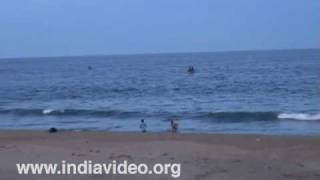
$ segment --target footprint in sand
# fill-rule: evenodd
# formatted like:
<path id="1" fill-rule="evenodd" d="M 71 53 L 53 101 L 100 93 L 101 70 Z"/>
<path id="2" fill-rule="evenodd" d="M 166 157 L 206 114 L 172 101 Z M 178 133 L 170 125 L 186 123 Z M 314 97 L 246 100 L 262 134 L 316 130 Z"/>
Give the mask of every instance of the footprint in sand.
<path id="1" fill-rule="evenodd" d="M 301 179 L 305 179 L 310 177 L 310 175 L 302 172 L 300 173 L 286 173 L 282 175 L 286 178 L 294 178 Z"/>
<path id="2" fill-rule="evenodd" d="M 131 160 L 133 158 L 129 155 L 125 154 L 121 154 L 119 155 L 112 155 L 108 158 L 111 159 L 127 159 Z"/>
<path id="3" fill-rule="evenodd" d="M 242 161 L 238 159 L 234 159 L 236 160 L 233 160 L 230 162 L 235 163 L 240 163 Z"/>
<path id="4" fill-rule="evenodd" d="M 100 153 L 101 151 L 100 150 L 96 150 L 90 149 L 89 152 L 92 153 Z"/>
<path id="5" fill-rule="evenodd" d="M 214 168 L 201 174 L 196 175 L 195 178 L 198 179 L 205 179 L 212 176 L 213 175 L 217 173 L 227 173 L 228 171 L 228 170 L 221 167 L 218 167 Z"/>
<path id="6" fill-rule="evenodd" d="M 7 149 L 7 147 L 5 146 L 0 146 L 0 150 Z"/>
<path id="7" fill-rule="evenodd" d="M 15 145 L 9 146 L 1 145 L 0 147 L 0 151 L 3 150 L 13 149 L 17 147 Z"/>
<path id="8" fill-rule="evenodd" d="M 73 156 L 82 157 L 87 156 L 87 154 L 81 153 L 77 153 L 79 154 L 75 153 L 70 154 Z"/>
<path id="9" fill-rule="evenodd" d="M 320 173 L 316 172 L 317 173 L 313 173 L 313 176 L 318 177 L 320 177 Z"/>
<path id="10" fill-rule="evenodd" d="M 168 153 L 163 153 L 162 156 L 168 156 Z"/>
<path id="11" fill-rule="evenodd" d="M 305 165 L 301 163 L 297 163 L 297 166 L 303 168 L 304 166 Z"/>

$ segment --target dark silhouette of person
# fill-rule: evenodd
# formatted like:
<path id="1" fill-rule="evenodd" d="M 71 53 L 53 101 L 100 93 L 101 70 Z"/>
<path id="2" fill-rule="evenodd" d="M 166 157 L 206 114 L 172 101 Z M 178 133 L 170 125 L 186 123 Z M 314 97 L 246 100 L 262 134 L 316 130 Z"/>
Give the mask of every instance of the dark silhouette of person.
<path id="1" fill-rule="evenodd" d="M 140 126 L 141 132 L 145 133 L 147 130 L 147 125 L 144 121 L 144 119 L 141 119 L 141 122 L 139 128 Z"/>
<path id="2" fill-rule="evenodd" d="M 171 120 L 171 129 L 173 133 L 176 133 L 178 130 L 178 123 L 173 120 Z"/>

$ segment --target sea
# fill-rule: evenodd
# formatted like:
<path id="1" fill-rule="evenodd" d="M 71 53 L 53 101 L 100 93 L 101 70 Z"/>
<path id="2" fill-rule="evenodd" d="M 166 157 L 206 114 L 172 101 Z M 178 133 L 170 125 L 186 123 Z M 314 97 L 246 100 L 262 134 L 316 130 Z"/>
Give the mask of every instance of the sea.
<path id="1" fill-rule="evenodd" d="M 170 128 L 170 120 L 176 120 L 179 124 L 179 133 L 220 133 L 243 134 L 298 135 L 304 135 L 309 136 L 320 135 L 320 49 L 314 49 L 292 50 L 237 51 L 229 52 L 185 53 L 118 55 L 103 55 L 59 57 L 15 58 L 0 58 L 0 130 L 47 130 L 53 126 L 62 131 L 94 131 L 139 132 L 140 119 L 144 119 L 147 125 L 147 132 L 167 132 Z M 193 66 L 195 71 L 191 73 L 187 72 L 189 66 Z"/>

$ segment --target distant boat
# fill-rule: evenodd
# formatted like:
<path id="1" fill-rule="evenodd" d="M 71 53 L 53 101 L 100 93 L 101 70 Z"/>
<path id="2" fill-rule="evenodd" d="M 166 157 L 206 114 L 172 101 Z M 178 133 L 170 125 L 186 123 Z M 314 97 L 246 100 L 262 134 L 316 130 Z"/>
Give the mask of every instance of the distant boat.
<path id="1" fill-rule="evenodd" d="M 189 66 L 188 71 L 186 71 L 190 74 L 192 74 L 196 71 L 195 70 L 193 66 Z"/>
<path id="2" fill-rule="evenodd" d="M 92 67 L 90 66 L 88 66 L 88 70 L 92 70 Z"/>

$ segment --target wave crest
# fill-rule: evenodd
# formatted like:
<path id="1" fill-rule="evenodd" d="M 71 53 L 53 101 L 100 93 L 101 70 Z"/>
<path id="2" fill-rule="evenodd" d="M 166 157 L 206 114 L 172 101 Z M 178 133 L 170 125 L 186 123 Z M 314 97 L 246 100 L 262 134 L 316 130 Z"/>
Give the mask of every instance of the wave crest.
<path id="1" fill-rule="evenodd" d="M 311 115 L 313 114 L 297 113 L 282 113 L 278 115 L 279 120 L 280 119 L 284 119 L 299 120 L 303 120 L 307 121 L 307 120 L 311 121 L 315 121 L 320 120 L 320 114 L 315 114 Z"/>
<path id="2" fill-rule="evenodd" d="M 173 118 L 184 119 L 198 119 L 211 120 L 217 122 L 236 122 L 255 121 L 290 120 L 320 121 L 320 114 L 292 113 L 263 112 L 245 112 L 247 111 L 239 112 L 197 112 L 193 113 L 187 112 L 141 112 L 133 111 L 111 110 L 82 109 L 52 109 L 48 108 L 46 109 L 0 109 L 0 114 L 9 114 L 17 116 L 77 116 L 106 117 L 129 118 L 145 118 L 150 117 L 164 119 L 169 120 Z"/>

